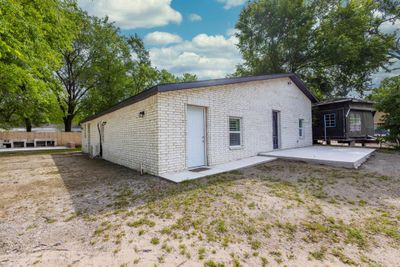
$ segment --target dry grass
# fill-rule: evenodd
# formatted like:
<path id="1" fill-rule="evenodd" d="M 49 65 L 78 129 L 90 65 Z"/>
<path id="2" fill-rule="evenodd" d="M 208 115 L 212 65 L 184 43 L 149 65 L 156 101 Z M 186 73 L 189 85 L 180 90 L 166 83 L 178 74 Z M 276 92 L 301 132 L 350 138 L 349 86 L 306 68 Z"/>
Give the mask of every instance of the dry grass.
<path id="1" fill-rule="evenodd" d="M 0 165 L 0 208 L 0 263 L 7 265 L 57 265 L 52 255 L 63 258 L 62 264 L 86 265 L 92 263 L 127 266 L 156 264 L 216 266 L 317 265 L 395 265 L 400 255 L 400 202 L 400 178 L 389 171 L 379 169 L 377 163 L 384 159 L 400 160 L 400 156 L 379 154 L 360 170 L 349 170 L 292 162 L 277 161 L 242 170 L 176 185 L 150 176 L 139 176 L 136 172 L 99 160 L 90 160 L 80 155 L 37 155 L 3 158 L 5 164 Z M 39 252 L 43 255 L 38 262 L 37 256 Z"/>

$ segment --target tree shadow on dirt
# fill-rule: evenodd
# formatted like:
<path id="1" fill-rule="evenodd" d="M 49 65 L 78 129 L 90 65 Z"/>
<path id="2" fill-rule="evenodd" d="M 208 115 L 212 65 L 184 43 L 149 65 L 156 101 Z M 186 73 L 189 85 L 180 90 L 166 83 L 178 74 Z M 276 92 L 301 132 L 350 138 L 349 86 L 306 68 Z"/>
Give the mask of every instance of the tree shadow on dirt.
<path id="1" fill-rule="evenodd" d="M 194 181 L 185 182 L 177 184 L 158 177 L 146 174 L 142 175 L 137 171 L 100 159 L 91 159 L 86 155 L 82 153 L 71 153 L 69 154 L 53 154 L 52 158 L 66 188 L 71 198 L 75 212 L 82 214 L 95 214 L 101 212 L 114 211 L 120 209 L 127 209 L 166 197 L 168 197 L 201 187 L 203 188 L 209 185 L 213 185 L 217 182 L 222 184 L 229 181 L 245 178 L 239 177 L 224 178 L 215 180 L 216 176 L 198 179 Z"/>
<path id="2" fill-rule="evenodd" d="M 246 169 L 235 172 L 221 174 L 177 184 L 152 175 L 140 175 L 137 171 L 99 159 L 90 159 L 87 155 L 80 153 L 71 153 L 69 154 L 54 154 L 52 157 L 64 184 L 71 198 L 75 212 L 82 214 L 89 214 L 93 215 L 100 212 L 111 212 L 121 209 L 128 209 L 155 201 L 200 188 L 204 189 L 212 185 L 223 186 L 231 182 L 249 178 L 253 178 L 278 182 L 288 182 L 309 190 L 308 184 L 300 181 L 310 177 L 314 180 L 316 176 L 324 184 L 325 190 L 331 196 L 342 196 L 348 198 L 355 198 L 354 191 L 348 189 L 350 184 L 356 187 L 362 187 L 362 192 L 356 191 L 371 200 L 399 197 L 399 186 L 390 186 L 395 179 L 376 173 L 376 168 L 368 167 L 378 164 L 381 159 L 387 160 L 387 155 L 380 155 L 372 158 L 368 166 L 356 171 L 289 161 L 277 161 Z M 328 179 L 335 181 L 336 185 L 330 185 Z"/>

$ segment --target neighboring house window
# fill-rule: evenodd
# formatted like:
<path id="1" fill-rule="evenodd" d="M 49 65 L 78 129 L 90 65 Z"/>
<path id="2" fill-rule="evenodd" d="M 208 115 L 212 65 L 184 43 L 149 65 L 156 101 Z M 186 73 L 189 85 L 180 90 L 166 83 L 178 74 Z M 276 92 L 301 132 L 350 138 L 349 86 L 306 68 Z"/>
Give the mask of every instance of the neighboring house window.
<path id="1" fill-rule="evenodd" d="M 302 138 L 304 137 L 304 119 L 299 119 L 299 137 Z"/>
<path id="2" fill-rule="evenodd" d="M 336 127 L 336 117 L 334 113 L 330 113 L 332 114 L 325 114 L 324 117 L 325 127 L 329 128 L 334 127 Z"/>
<path id="3" fill-rule="evenodd" d="M 241 140 L 242 136 L 241 129 L 241 118 L 234 117 L 230 117 L 229 120 L 229 145 L 233 147 L 237 146 L 241 146 L 242 144 Z"/>
<path id="4" fill-rule="evenodd" d="M 350 131 L 352 132 L 361 131 L 361 115 L 356 113 L 351 113 L 350 116 Z"/>

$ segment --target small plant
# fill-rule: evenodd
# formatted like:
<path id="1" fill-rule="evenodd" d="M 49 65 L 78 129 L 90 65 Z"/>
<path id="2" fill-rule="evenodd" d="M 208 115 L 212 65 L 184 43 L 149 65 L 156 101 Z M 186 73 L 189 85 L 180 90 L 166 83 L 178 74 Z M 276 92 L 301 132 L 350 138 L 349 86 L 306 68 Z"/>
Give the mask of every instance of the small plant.
<path id="1" fill-rule="evenodd" d="M 57 220 L 52 218 L 46 217 L 44 217 L 46 223 L 51 224 L 57 222 Z"/>
<path id="2" fill-rule="evenodd" d="M 255 250 L 259 249 L 261 245 L 261 242 L 258 240 L 252 240 L 250 243 L 252 249 Z"/>
<path id="3" fill-rule="evenodd" d="M 216 223 L 216 231 L 220 233 L 224 233 L 227 232 L 227 229 L 225 225 L 225 221 L 223 220 L 218 220 Z"/>
<path id="4" fill-rule="evenodd" d="M 345 264 L 352 265 L 356 265 L 356 262 L 347 256 L 343 254 L 343 249 L 339 248 L 336 248 L 332 250 L 332 255 L 336 257 L 342 262 Z"/>
<path id="5" fill-rule="evenodd" d="M 255 209 L 256 205 L 256 203 L 254 202 L 252 202 L 248 204 L 248 208 L 251 209 Z"/>
<path id="6" fill-rule="evenodd" d="M 349 227 L 347 230 L 347 235 L 346 242 L 350 243 L 354 243 L 358 245 L 361 249 L 362 248 L 366 246 L 366 239 L 362 233 L 360 229 L 353 227 Z"/>
<path id="7" fill-rule="evenodd" d="M 205 257 L 206 249 L 204 247 L 200 247 L 198 250 L 199 260 L 203 260 Z"/>
<path id="8" fill-rule="evenodd" d="M 212 260 L 209 260 L 205 262 L 204 265 L 204 266 L 209 267 L 222 267 L 226 266 L 222 263 L 218 263 Z"/>
<path id="9" fill-rule="evenodd" d="M 160 242 L 159 238 L 155 237 L 153 237 L 150 242 L 150 243 L 154 245 L 158 245 Z"/>
<path id="10" fill-rule="evenodd" d="M 263 267 L 267 266 L 268 262 L 267 258 L 265 257 L 260 257 L 261 261 L 261 266 Z"/>
<path id="11" fill-rule="evenodd" d="M 315 251 L 309 252 L 310 257 L 312 257 L 313 258 L 321 261 L 325 259 L 325 254 L 327 250 L 325 247 L 321 247 L 320 249 Z"/>
<path id="12" fill-rule="evenodd" d="M 150 227 L 154 227 L 155 226 L 155 222 L 152 221 L 146 218 L 142 218 L 142 219 L 136 221 L 130 222 L 129 222 L 126 224 L 130 227 L 137 227 L 141 226 L 146 225 Z"/>

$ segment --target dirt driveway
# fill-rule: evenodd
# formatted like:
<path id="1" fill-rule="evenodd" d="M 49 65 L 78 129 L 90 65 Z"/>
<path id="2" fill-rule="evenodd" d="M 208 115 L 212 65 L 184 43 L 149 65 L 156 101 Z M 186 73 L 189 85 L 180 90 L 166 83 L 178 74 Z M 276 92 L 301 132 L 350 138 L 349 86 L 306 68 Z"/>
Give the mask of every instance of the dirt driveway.
<path id="1" fill-rule="evenodd" d="M 177 185 L 149 175 L 141 176 L 135 171 L 100 160 L 92 160 L 79 153 L 44 155 L 0 156 L 0 266 L 200 266 L 339 266 L 343 265 L 370 266 L 399 266 L 400 250 L 400 154 L 377 153 L 359 170 L 348 170 L 288 161 L 276 161 L 245 169 Z"/>

